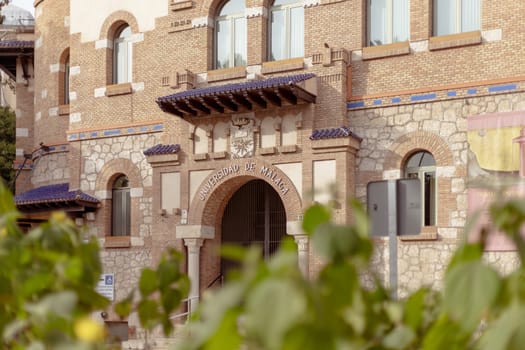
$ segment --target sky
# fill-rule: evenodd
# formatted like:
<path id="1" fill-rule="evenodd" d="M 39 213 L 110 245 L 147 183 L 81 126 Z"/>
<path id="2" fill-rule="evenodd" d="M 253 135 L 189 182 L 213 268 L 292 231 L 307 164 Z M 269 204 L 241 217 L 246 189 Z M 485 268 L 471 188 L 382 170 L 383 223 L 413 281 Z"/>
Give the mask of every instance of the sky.
<path id="1" fill-rule="evenodd" d="M 14 5 L 18 6 L 31 12 L 34 17 L 34 8 L 33 6 L 34 0 L 13 0 L 10 2 Z"/>

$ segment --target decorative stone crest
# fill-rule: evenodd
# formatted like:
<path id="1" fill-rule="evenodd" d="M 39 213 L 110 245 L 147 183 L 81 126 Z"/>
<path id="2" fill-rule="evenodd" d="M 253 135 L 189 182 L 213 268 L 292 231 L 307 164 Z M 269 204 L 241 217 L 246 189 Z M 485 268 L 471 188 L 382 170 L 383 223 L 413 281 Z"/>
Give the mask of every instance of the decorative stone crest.
<path id="1" fill-rule="evenodd" d="M 241 114 L 233 116 L 230 128 L 230 151 L 233 158 L 241 158 L 252 157 L 254 154 L 254 125 L 255 123 L 252 112 L 247 114 Z"/>

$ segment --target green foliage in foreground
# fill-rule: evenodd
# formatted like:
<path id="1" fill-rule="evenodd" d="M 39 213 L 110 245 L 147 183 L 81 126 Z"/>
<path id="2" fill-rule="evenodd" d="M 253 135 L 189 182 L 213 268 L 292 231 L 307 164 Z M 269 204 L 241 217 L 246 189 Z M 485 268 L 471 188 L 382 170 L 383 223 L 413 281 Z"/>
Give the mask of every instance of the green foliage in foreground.
<path id="1" fill-rule="evenodd" d="M 4 183 L 5 184 L 11 184 L 15 175 L 15 170 L 13 167 L 13 162 L 15 158 L 15 149 L 16 135 L 15 137 L 16 117 L 14 111 L 13 111 L 7 107 L 0 107 L 0 176 Z M 3 5 L 0 0 L 0 10 Z"/>
<path id="2" fill-rule="evenodd" d="M 233 280 L 220 290 L 203 301 L 200 311 L 191 324 L 191 336 L 179 347 L 183 350 L 202 349 L 212 350 L 227 349 L 303 350 L 334 349 L 406 350 L 415 349 L 431 350 L 456 349 L 504 350 L 522 349 L 525 341 L 525 276 L 522 265 L 510 275 L 502 276 L 482 260 L 484 238 L 478 243 L 465 243 L 459 246 L 446 270 L 443 292 L 421 288 L 401 300 L 394 300 L 369 268 L 372 246 L 368 236 L 368 221 L 361 205 L 352 202 L 355 219 L 354 226 L 340 226 L 331 222 L 329 209 L 317 205 L 308 209 L 304 216 L 303 228 L 310 236 L 315 249 L 327 262 L 316 280 L 306 280 L 297 269 L 297 254 L 293 243 L 287 241 L 270 262 L 264 263 L 256 250 L 228 252 L 244 261 L 243 268 Z M 518 229 L 525 220 L 525 201 L 512 201 L 501 205 L 495 204 L 491 207 L 491 215 L 496 226 L 514 239 L 522 262 L 525 257 L 525 245 Z M 374 282 L 361 283 L 365 274 Z"/>
<path id="3" fill-rule="evenodd" d="M 53 213 L 48 222 L 27 233 L 23 233 L 15 223 L 20 214 L 16 211 L 11 193 L 0 184 L 0 349 L 63 350 L 105 349 L 105 334 L 103 326 L 89 317 L 94 312 L 99 313 L 109 306 L 109 300 L 97 293 L 95 289 L 102 271 L 97 240 L 93 237 L 89 242 L 84 242 L 74 224 L 61 212 Z M 169 317 L 178 306 L 189 285 L 187 277 L 181 273 L 181 255 L 170 250 L 161 260 L 156 270 L 148 269 L 143 270 L 135 305 L 130 303 L 134 293 L 116 306 L 116 311 L 124 316 L 136 310 L 145 329 L 151 329 L 156 325 L 162 325 L 167 333 L 172 327 Z"/>
<path id="4" fill-rule="evenodd" d="M 413 349 L 436 350 L 448 349 L 505 350 L 522 349 L 525 340 L 525 276 L 522 263 L 513 273 L 503 276 L 483 261 L 484 233 L 480 243 L 465 243 L 459 246 L 446 270 L 443 291 L 435 291 L 423 287 L 401 300 L 394 300 L 369 267 L 373 246 L 368 237 L 368 222 L 362 206 L 352 202 L 355 222 L 351 227 L 332 223 L 330 209 L 317 205 L 310 207 L 304 215 L 303 227 L 316 251 L 327 262 L 315 280 L 309 280 L 303 277 L 298 268 L 296 248 L 292 241 L 285 241 L 276 255 L 269 261 L 264 261 L 256 249 L 244 250 L 232 247 L 224 251 L 227 256 L 242 261 L 243 265 L 220 290 L 207 292 L 195 317 L 187 326 L 189 336 L 178 348 L 182 350 L 204 349 L 305 350 L 333 349 L 408 350 Z M 8 191 L 0 187 L 0 347 L 4 349 L 105 349 L 102 327 L 88 318 L 91 313 L 108 307 L 108 301 L 94 291 L 101 269 L 96 240 L 82 242 L 74 225 L 61 214 L 54 214 L 49 222 L 26 234 L 21 233 L 16 224 L 17 213 Z M 155 269 L 148 268 L 143 271 L 136 292 L 115 305 L 115 311 L 124 317 L 136 311 L 144 328 L 150 330 L 160 325 L 167 334 L 173 329 L 169 318 L 189 289 L 188 278 L 181 273 L 180 254 L 169 250 Z M 511 201 L 491 206 L 490 212 L 495 226 L 504 231 L 515 241 L 521 262 L 525 260 L 525 244 L 518 230 L 525 219 L 525 201 Z"/>

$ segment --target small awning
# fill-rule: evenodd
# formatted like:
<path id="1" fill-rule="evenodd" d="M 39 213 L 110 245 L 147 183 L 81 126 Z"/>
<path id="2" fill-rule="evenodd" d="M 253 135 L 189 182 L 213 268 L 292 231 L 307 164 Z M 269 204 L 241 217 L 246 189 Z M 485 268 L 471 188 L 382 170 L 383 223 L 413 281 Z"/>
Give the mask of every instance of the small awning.
<path id="1" fill-rule="evenodd" d="M 24 69 L 23 74 L 25 78 L 28 74 L 27 67 L 27 60 L 33 56 L 34 46 L 34 41 L 14 40 L 0 40 L 0 68 L 9 75 L 12 79 L 16 79 L 16 73 L 17 59 L 19 56 L 22 60 L 22 68 Z"/>
<path id="2" fill-rule="evenodd" d="M 87 194 L 79 190 L 69 191 L 69 183 L 56 184 L 38 187 L 15 196 L 15 203 L 18 209 L 24 212 L 59 210 L 60 209 L 68 211 L 92 211 L 100 206 L 100 202 L 97 198 Z"/>
<path id="3" fill-rule="evenodd" d="M 293 105 L 300 103 L 316 103 L 316 78 L 314 74 L 309 73 L 287 76 L 283 76 L 231 84 L 212 86 L 189 90 L 158 98 L 157 103 L 163 111 L 182 117 L 189 117 L 203 115 L 209 115 L 213 113 L 231 113 L 247 111 L 251 111 L 256 108 L 265 109 L 272 106 L 280 107 L 286 104 Z"/>

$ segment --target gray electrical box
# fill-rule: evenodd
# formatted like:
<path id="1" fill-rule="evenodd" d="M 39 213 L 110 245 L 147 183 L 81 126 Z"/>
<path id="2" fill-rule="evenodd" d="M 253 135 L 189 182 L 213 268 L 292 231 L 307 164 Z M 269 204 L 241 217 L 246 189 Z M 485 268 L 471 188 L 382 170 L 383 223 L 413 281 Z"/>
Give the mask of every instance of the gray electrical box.
<path id="1" fill-rule="evenodd" d="M 420 234 L 421 230 L 422 222 L 421 184 L 420 180 L 416 178 L 411 179 L 400 179 L 396 181 L 396 192 L 397 198 L 396 202 L 397 206 L 397 235 L 413 235 Z"/>
<path id="2" fill-rule="evenodd" d="M 380 181 L 367 183 L 367 210 L 371 224 L 371 228 L 370 232 L 371 236 L 388 236 L 393 227 L 392 227 L 389 219 L 389 215 L 395 215 L 395 200 L 389 193 L 395 185 L 395 180 L 389 181 Z"/>
<path id="3" fill-rule="evenodd" d="M 422 221 L 421 188 L 421 184 L 419 179 L 400 179 L 396 180 L 386 180 L 367 183 L 367 207 L 368 213 L 371 223 L 371 236 L 408 235 L 420 234 Z"/>

